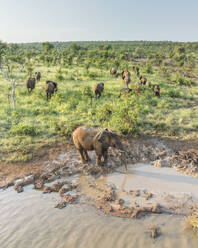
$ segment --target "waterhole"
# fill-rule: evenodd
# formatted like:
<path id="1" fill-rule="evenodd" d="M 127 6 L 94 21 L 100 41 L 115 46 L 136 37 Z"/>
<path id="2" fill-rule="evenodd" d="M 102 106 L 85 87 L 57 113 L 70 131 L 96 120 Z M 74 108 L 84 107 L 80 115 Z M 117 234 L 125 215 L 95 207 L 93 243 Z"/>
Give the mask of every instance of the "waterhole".
<path id="1" fill-rule="evenodd" d="M 120 248 L 147 247 L 180 247 L 185 248 L 189 247 L 193 248 L 198 247 L 198 241 L 197 234 L 191 231 L 183 231 L 183 225 L 184 215 L 178 214 L 172 214 L 150 215 L 141 219 L 121 218 L 104 215 L 88 204 L 84 203 L 80 203 L 73 205 L 69 205 L 61 210 L 53 207 L 61 199 L 57 193 L 45 194 L 40 191 L 33 190 L 31 185 L 24 188 L 24 192 L 19 194 L 16 193 L 13 188 L 0 191 L 0 247 L 3 248 L 35 248 L 46 247 L 50 248 L 81 247 L 93 248 L 94 247 Z M 95 180 L 98 189 L 104 189 L 109 184 L 114 184 L 118 194 L 130 205 L 134 200 L 140 204 L 146 203 L 151 204 L 155 201 L 159 200 L 163 203 L 164 196 L 170 196 L 170 199 L 188 199 L 188 201 L 195 201 L 198 196 L 198 184 L 197 179 L 182 175 L 171 169 L 167 168 L 157 168 L 147 165 L 138 164 L 129 166 L 126 174 L 124 169 L 120 168 L 115 173 L 95 179 L 89 176 L 79 177 L 79 181 L 82 185 L 84 194 L 97 194 L 97 189 L 89 189 L 87 182 Z M 151 238 L 149 230 L 152 225 L 159 226 L 161 235 L 156 239 Z M 151 192 L 154 196 L 144 201 L 143 192 Z M 141 192 L 140 196 L 131 196 L 130 191 L 137 191 Z"/>

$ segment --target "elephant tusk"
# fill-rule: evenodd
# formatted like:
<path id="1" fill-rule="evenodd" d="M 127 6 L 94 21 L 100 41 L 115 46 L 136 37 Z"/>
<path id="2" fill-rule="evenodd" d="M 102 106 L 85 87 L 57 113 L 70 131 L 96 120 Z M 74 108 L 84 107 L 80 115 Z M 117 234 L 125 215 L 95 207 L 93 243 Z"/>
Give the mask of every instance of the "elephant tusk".
<path id="1" fill-rule="evenodd" d="M 125 152 L 124 151 L 120 151 L 121 155 L 121 161 L 123 165 L 124 163 L 125 169 L 127 172 L 127 164 L 125 154 L 124 156 Z"/>

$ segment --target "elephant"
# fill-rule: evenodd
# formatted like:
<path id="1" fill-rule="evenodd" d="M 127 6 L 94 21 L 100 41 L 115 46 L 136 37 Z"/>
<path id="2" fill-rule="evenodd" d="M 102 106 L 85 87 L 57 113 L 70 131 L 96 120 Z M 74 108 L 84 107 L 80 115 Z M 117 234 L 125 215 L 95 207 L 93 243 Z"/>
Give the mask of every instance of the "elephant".
<path id="1" fill-rule="evenodd" d="M 87 151 L 95 150 L 96 156 L 96 165 L 98 166 L 107 165 L 108 157 L 108 148 L 110 147 L 114 147 L 124 152 L 124 149 L 121 140 L 121 138 L 115 133 L 106 128 L 107 129 L 101 130 L 99 129 L 86 126 L 81 126 L 74 130 L 72 134 L 73 141 L 75 146 L 79 153 L 80 154 L 82 163 L 86 163 L 86 162 L 90 161 Z M 103 156 L 103 163 L 102 165 L 101 159 Z"/>
<path id="2" fill-rule="evenodd" d="M 95 96 L 96 98 L 100 98 L 102 93 L 104 89 L 104 84 L 105 83 L 101 82 L 99 83 L 94 86 L 94 90 Z"/>
<path id="3" fill-rule="evenodd" d="M 153 84 L 153 89 L 155 96 L 156 96 L 160 97 L 160 89 L 159 85 L 155 84 L 154 86 Z"/>
<path id="4" fill-rule="evenodd" d="M 141 84 L 139 82 L 135 82 L 134 85 L 135 94 L 138 95 L 141 90 Z"/>
<path id="5" fill-rule="evenodd" d="M 152 87 L 151 83 L 147 81 L 145 85 L 149 88 L 151 88 Z"/>
<path id="6" fill-rule="evenodd" d="M 112 67 L 110 70 L 110 75 L 112 75 L 116 76 L 117 74 L 117 70 L 116 69 Z"/>
<path id="7" fill-rule="evenodd" d="M 35 88 L 36 79 L 34 78 L 30 78 L 26 81 L 26 85 L 29 93 Z"/>
<path id="8" fill-rule="evenodd" d="M 145 85 L 147 81 L 147 78 L 146 78 L 142 76 L 140 76 L 140 80 L 141 84 Z"/>
<path id="9" fill-rule="evenodd" d="M 46 81 L 46 89 L 45 89 L 47 97 L 47 102 L 50 98 L 51 99 L 52 94 L 58 90 L 57 85 L 57 83 L 52 81 Z"/>
<path id="10" fill-rule="evenodd" d="M 126 95 L 124 96 L 131 95 L 133 94 L 133 90 L 129 88 L 122 88 L 120 91 L 120 95 L 117 97 L 120 98 L 121 96 L 122 95 Z"/>
<path id="11" fill-rule="evenodd" d="M 132 67 L 134 72 L 139 76 L 139 67 L 135 66 Z"/>
<path id="12" fill-rule="evenodd" d="M 36 72 L 35 75 L 36 81 L 39 82 L 41 78 L 41 73 L 40 72 Z"/>
<path id="13" fill-rule="evenodd" d="M 123 72 L 122 70 L 122 78 L 128 89 L 128 86 L 130 83 L 131 82 L 130 77 L 130 72 L 128 70 L 124 70 Z"/>

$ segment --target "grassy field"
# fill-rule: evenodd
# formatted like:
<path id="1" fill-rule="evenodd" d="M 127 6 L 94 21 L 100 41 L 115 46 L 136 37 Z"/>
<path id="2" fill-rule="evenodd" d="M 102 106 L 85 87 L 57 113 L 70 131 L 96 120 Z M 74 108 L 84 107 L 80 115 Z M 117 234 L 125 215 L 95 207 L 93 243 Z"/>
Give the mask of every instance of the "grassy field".
<path id="1" fill-rule="evenodd" d="M 60 68 L 59 66 L 45 66 L 39 63 L 34 66 L 34 71 L 40 71 L 42 75 L 41 81 L 36 86 L 32 93 L 27 92 L 26 85 L 27 73 L 18 69 L 15 70 L 16 89 L 16 101 L 17 107 L 15 112 L 12 107 L 12 99 L 7 99 L 11 92 L 9 84 L 1 74 L 0 77 L 0 162 L 18 162 L 27 161 L 33 159 L 33 151 L 38 150 L 47 145 L 56 146 L 57 142 L 70 142 L 72 132 L 78 125 L 87 125 L 101 127 L 108 127 L 117 132 L 127 137 L 134 135 L 156 135 L 177 138 L 182 140 L 187 139 L 196 139 L 198 135 L 198 85 L 197 70 L 192 71 L 188 68 L 183 68 L 179 72 L 171 65 L 165 67 L 153 66 L 148 68 L 148 64 L 141 62 L 136 63 L 128 62 L 127 66 L 131 74 L 131 82 L 130 87 L 134 88 L 134 82 L 139 80 L 137 76 L 132 70 L 132 66 L 136 64 L 140 67 L 140 74 L 146 76 L 149 82 L 160 85 L 161 93 L 161 98 L 155 97 L 151 89 L 143 87 L 139 95 L 118 98 L 121 88 L 125 87 L 120 76 L 118 78 L 112 77 L 109 73 L 109 69 L 98 69 L 97 66 L 92 66 L 87 70 L 82 66 L 73 65 Z M 58 91 L 49 102 L 46 101 L 45 86 L 45 80 L 52 80 L 58 82 Z M 90 89 L 93 95 L 93 86 L 100 81 L 104 82 L 105 87 L 103 95 L 100 99 L 91 98 L 86 94 Z"/>

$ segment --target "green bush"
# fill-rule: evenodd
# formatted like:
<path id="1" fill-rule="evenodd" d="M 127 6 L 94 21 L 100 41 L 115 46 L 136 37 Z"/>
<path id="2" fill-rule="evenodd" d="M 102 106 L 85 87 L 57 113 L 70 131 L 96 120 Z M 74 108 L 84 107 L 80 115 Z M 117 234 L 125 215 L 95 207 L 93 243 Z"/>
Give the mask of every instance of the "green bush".
<path id="1" fill-rule="evenodd" d="M 172 90 L 172 89 L 168 91 L 167 94 L 169 97 L 174 98 L 180 98 L 181 96 L 180 92 L 176 90 Z"/>
<path id="2" fill-rule="evenodd" d="M 153 72 L 152 65 L 148 63 L 147 62 L 145 69 L 146 73 L 153 74 Z"/>
<path id="3" fill-rule="evenodd" d="M 10 130 L 10 132 L 9 130 L 10 134 L 14 135 L 23 136 L 37 136 L 38 134 L 38 130 L 35 128 L 36 127 L 29 124 L 23 124 L 21 123 L 17 125 L 13 125 Z"/>
<path id="4" fill-rule="evenodd" d="M 191 86 L 195 84 L 193 80 L 183 77 L 185 76 L 179 75 L 177 72 L 176 76 L 175 74 L 172 80 L 172 81 L 177 83 L 178 85 L 183 86 L 181 85 L 187 86 Z"/>
<path id="5" fill-rule="evenodd" d="M 96 72 L 89 72 L 89 74 L 88 75 L 90 79 L 96 79 L 98 76 Z"/>

